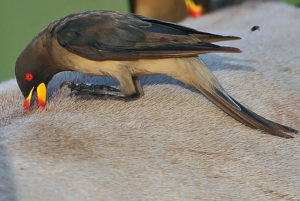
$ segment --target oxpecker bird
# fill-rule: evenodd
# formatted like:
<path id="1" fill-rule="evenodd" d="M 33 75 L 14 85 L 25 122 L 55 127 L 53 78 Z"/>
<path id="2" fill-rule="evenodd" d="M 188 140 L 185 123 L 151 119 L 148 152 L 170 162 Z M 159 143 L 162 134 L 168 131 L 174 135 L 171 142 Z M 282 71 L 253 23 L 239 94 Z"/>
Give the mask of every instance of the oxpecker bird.
<path id="1" fill-rule="evenodd" d="M 120 90 L 114 90 L 109 87 L 101 88 L 101 93 L 115 96 L 137 98 L 144 94 L 137 76 L 157 74 L 167 75 L 201 91 L 206 97 L 228 114 L 237 120 L 253 128 L 259 129 L 274 135 L 289 138 L 293 136 L 286 133 L 299 133 L 295 129 L 270 121 L 249 110 L 227 94 L 215 77 L 197 55 L 207 53 L 237 53 L 242 52 L 237 48 L 214 45 L 212 42 L 241 39 L 234 36 L 223 36 L 202 32 L 176 24 L 136 15 L 109 11 L 87 11 L 66 16 L 50 24 L 36 36 L 22 52 L 16 62 L 15 71 L 17 82 L 25 98 L 24 108 L 29 111 L 32 97 L 36 92 L 37 102 L 42 107 L 46 106 L 46 87 L 48 83 L 55 74 L 62 71 L 75 71 L 98 76 L 110 76 L 116 78 L 120 84 Z M 75 88 L 80 95 L 81 87 Z M 84 90 L 89 90 L 86 86 Z"/>

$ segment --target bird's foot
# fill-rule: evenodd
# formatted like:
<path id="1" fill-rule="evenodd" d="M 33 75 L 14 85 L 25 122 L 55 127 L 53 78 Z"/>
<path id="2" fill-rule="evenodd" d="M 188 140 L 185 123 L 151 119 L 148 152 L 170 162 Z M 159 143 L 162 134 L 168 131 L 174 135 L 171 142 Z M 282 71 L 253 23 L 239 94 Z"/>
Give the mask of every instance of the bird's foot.
<path id="1" fill-rule="evenodd" d="M 121 93 L 119 89 L 108 86 L 102 85 L 98 85 L 79 83 L 75 83 L 67 81 L 68 82 L 64 82 L 61 84 L 61 88 L 65 86 L 66 86 L 71 89 L 71 95 L 83 95 L 102 96 L 107 96 L 124 97 L 122 98 L 126 97 L 125 95 Z"/>

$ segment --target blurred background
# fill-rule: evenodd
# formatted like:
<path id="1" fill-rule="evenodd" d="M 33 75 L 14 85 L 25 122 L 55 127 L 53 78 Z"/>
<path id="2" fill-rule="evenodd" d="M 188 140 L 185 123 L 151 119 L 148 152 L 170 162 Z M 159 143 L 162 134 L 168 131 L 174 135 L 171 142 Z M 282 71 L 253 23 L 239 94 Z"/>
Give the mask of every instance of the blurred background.
<path id="1" fill-rule="evenodd" d="M 188 16 L 198 17 L 204 14 L 223 7 L 243 2 L 243 0 L 83 0 L 53 0 L 49 1 L 31 0 L 22 1 L 16 0 L 0 0 L 0 7 L 0 82 L 7 80 L 14 77 L 14 67 L 16 59 L 20 53 L 33 38 L 36 35 L 51 22 L 71 13 L 88 10 L 112 10 L 126 12 L 135 12 L 139 14 L 175 22 L 182 20 Z M 288 3 L 300 6 L 300 0 L 282 0 Z"/>

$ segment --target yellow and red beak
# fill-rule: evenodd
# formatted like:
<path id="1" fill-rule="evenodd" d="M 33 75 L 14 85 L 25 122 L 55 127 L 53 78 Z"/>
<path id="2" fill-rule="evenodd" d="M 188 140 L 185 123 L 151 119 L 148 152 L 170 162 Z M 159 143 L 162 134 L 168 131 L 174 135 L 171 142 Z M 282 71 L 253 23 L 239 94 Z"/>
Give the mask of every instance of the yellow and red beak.
<path id="1" fill-rule="evenodd" d="M 185 0 L 186 6 L 190 15 L 195 18 L 201 16 L 203 14 L 204 10 L 202 5 L 201 4 L 197 5 L 193 0 Z"/>
<path id="2" fill-rule="evenodd" d="M 40 83 L 37 88 L 35 87 L 32 88 L 29 94 L 24 103 L 24 107 L 25 111 L 28 111 L 30 109 L 31 101 L 32 96 L 34 91 L 36 91 L 36 99 L 37 103 L 40 107 L 45 108 L 46 104 L 46 87 L 44 83 Z"/>

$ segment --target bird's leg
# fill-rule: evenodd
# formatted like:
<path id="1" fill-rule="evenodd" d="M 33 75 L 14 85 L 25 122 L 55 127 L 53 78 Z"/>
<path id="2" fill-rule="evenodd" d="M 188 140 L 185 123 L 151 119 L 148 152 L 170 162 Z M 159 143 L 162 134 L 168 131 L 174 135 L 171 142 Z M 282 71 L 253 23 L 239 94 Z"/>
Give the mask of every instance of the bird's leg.
<path id="1" fill-rule="evenodd" d="M 71 89 L 71 95 L 86 95 L 103 96 L 107 95 L 110 96 L 125 97 L 120 91 L 119 89 L 108 86 L 102 85 L 98 85 L 79 83 L 67 82 L 63 82 L 65 83 L 62 83 L 61 87 L 66 86 Z"/>
<path id="2" fill-rule="evenodd" d="M 122 68 L 122 70 L 114 76 L 119 82 L 120 84 L 120 90 L 124 97 L 132 99 L 137 99 L 143 95 L 144 94 L 141 86 L 139 81 L 137 77 L 132 77 L 132 76 L 129 71 L 123 70 L 126 68 Z"/>
<path id="3" fill-rule="evenodd" d="M 133 81 L 133 82 L 135 86 L 136 91 L 139 97 L 144 95 L 144 93 L 139 80 L 138 77 L 132 77 Z"/>

